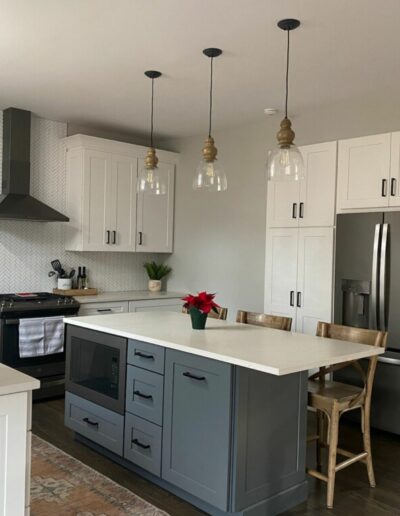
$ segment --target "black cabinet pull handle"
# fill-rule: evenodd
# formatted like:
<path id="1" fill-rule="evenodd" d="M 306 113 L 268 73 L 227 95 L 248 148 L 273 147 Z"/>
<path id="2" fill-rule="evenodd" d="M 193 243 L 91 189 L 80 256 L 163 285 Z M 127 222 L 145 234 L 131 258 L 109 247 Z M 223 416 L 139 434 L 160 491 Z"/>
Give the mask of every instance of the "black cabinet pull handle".
<path id="1" fill-rule="evenodd" d="M 304 218 L 304 204 L 302 201 L 299 205 L 299 218 Z"/>
<path id="2" fill-rule="evenodd" d="M 203 381 L 207 379 L 206 378 L 205 376 L 198 376 L 193 374 L 189 372 L 185 372 L 184 371 L 183 376 L 199 381 Z"/>
<path id="3" fill-rule="evenodd" d="M 136 395 L 142 398 L 147 399 L 151 399 L 152 401 L 153 397 L 152 395 L 148 395 L 144 394 L 137 390 L 135 390 L 134 393 L 134 395 Z"/>
<path id="4" fill-rule="evenodd" d="M 301 292 L 297 292 L 297 303 L 296 301 L 297 307 L 299 307 L 300 309 L 301 305 Z"/>
<path id="5" fill-rule="evenodd" d="M 116 244 L 116 232 L 117 231 L 113 230 L 113 239 L 112 244 Z"/>
<path id="6" fill-rule="evenodd" d="M 112 312 L 112 309 L 110 308 L 106 308 L 108 309 L 97 309 L 97 312 Z"/>
<path id="7" fill-rule="evenodd" d="M 142 245 L 143 235 L 142 231 L 139 231 L 138 236 L 139 234 L 139 240 L 138 245 Z"/>
<path id="8" fill-rule="evenodd" d="M 391 196 L 396 196 L 396 185 L 397 181 L 396 178 L 391 178 Z"/>
<path id="9" fill-rule="evenodd" d="M 293 203 L 292 208 L 292 218 L 295 219 L 297 218 L 297 203 Z"/>
<path id="10" fill-rule="evenodd" d="M 92 421 L 88 418 L 86 417 L 82 419 L 84 420 L 83 421 L 88 424 L 92 426 L 97 427 L 99 426 L 99 423 L 97 422 Z"/>
<path id="11" fill-rule="evenodd" d="M 110 244 L 110 230 L 107 230 L 106 233 L 106 244 Z"/>
<path id="12" fill-rule="evenodd" d="M 134 444 L 144 449 L 150 449 L 151 447 L 151 445 L 146 445 L 142 443 L 137 439 L 136 438 L 132 440 L 132 444 Z"/>
<path id="13" fill-rule="evenodd" d="M 293 307 L 294 307 L 294 292 L 292 289 L 290 292 L 290 306 Z"/>
<path id="14" fill-rule="evenodd" d="M 136 356 L 138 356 L 142 358 L 154 360 L 154 356 L 152 355 L 146 354 L 140 351 L 135 351 L 134 354 Z"/>
<path id="15" fill-rule="evenodd" d="M 386 179 L 382 179 L 382 184 L 381 195 L 382 197 L 386 197 L 387 195 L 387 181 Z"/>

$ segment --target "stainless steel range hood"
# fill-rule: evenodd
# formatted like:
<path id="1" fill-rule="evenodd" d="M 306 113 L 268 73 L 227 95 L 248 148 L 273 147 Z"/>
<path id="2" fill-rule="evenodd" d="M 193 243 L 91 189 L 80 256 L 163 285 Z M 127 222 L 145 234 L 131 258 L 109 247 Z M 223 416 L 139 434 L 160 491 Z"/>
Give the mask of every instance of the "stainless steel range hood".
<path id="1" fill-rule="evenodd" d="M 30 191 L 30 149 L 31 115 L 29 111 L 13 108 L 8 108 L 3 111 L 3 152 L 2 175 L 2 193 L 0 197 L 0 219 L 17 220 L 48 221 L 70 221 L 67 217 L 31 196 Z"/>

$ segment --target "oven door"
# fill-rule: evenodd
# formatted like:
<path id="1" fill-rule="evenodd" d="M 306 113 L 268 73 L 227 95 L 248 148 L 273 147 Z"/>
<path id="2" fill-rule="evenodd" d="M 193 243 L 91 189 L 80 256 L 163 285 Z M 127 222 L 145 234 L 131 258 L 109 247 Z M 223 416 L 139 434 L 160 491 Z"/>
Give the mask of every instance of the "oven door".
<path id="1" fill-rule="evenodd" d="M 66 329 L 66 390 L 79 396 L 118 413 L 124 414 L 125 408 L 125 388 L 127 339 L 120 337 L 67 324 Z"/>
<path id="2" fill-rule="evenodd" d="M 1 323 L 0 330 L 1 334 L 0 343 L 0 362 L 38 379 L 52 377 L 64 376 L 65 368 L 65 352 L 35 357 L 21 358 L 19 354 L 19 319 L 11 319 L 1 319 Z"/>

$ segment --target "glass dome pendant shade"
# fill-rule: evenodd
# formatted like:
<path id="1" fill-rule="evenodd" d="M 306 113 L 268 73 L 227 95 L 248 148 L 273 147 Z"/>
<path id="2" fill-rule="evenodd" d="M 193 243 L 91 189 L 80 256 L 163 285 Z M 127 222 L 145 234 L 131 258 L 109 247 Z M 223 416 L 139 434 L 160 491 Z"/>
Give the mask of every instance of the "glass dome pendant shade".
<path id="1" fill-rule="evenodd" d="M 162 195 L 166 194 L 167 190 L 166 178 L 161 174 L 158 168 L 158 158 L 156 154 L 156 150 L 153 145 L 154 95 L 154 79 L 160 77 L 161 73 L 157 71 L 146 71 L 145 75 L 150 78 L 152 82 L 151 97 L 151 120 L 150 145 L 144 162 L 144 166 L 139 173 L 137 189 L 139 193 L 158 195 Z"/>
<path id="2" fill-rule="evenodd" d="M 289 57 L 290 41 L 289 37 L 290 31 L 296 29 L 300 24 L 299 20 L 291 19 L 286 19 L 278 22 L 278 27 L 287 31 L 287 54 L 286 77 L 285 115 L 280 125 L 280 129 L 277 134 L 278 146 L 269 152 L 267 164 L 267 172 L 268 180 L 277 181 L 287 180 L 294 181 L 300 180 L 304 178 L 304 164 L 302 155 L 298 148 L 294 143 L 295 133 L 291 127 L 291 122 L 287 115 L 288 109 L 288 88 L 289 66 Z"/>
<path id="3" fill-rule="evenodd" d="M 203 157 L 196 169 L 192 185 L 194 190 L 204 190 L 220 192 L 227 190 L 227 179 L 224 171 L 217 159 L 217 150 L 214 139 L 211 135 L 212 119 L 212 104 L 213 82 L 213 59 L 222 54 L 222 50 L 215 48 L 207 48 L 202 53 L 211 59 L 210 76 L 210 98 L 209 121 L 209 132 L 204 144 L 202 152 Z"/>

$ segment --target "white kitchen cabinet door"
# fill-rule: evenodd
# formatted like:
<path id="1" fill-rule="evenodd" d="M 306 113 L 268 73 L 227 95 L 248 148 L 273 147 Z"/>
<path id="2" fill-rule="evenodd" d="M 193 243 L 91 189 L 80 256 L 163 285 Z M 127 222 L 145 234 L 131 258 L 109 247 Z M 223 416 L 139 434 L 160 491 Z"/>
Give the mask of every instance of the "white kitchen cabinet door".
<path id="1" fill-rule="evenodd" d="M 267 198 L 267 227 L 297 227 L 299 222 L 299 181 L 268 181 Z"/>
<path id="2" fill-rule="evenodd" d="M 393 206 L 397 207 L 400 206 L 400 132 L 396 132 L 391 134 L 391 153 L 390 176 L 389 201 L 389 206 Z"/>
<path id="3" fill-rule="evenodd" d="M 112 154 L 112 187 L 110 193 L 113 197 L 111 206 L 112 206 L 109 229 L 111 233 L 110 238 L 110 243 L 107 250 L 112 251 L 135 251 L 136 241 L 136 207 L 137 185 L 137 159 L 129 156 L 121 156 Z"/>
<path id="4" fill-rule="evenodd" d="M 268 314 L 292 317 L 294 324 L 296 311 L 295 302 L 297 265 L 298 228 L 288 228 L 286 229 L 271 229 L 267 231 L 266 246 L 265 294 L 264 309 Z"/>
<path id="5" fill-rule="evenodd" d="M 25 487 L 26 463 L 27 433 L 27 392 L 11 394 L 0 396 L 0 516 L 23 516 L 25 513 L 26 498 Z"/>
<path id="6" fill-rule="evenodd" d="M 84 150 L 83 197 L 83 250 L 90 251 L 108 251 L 111 245 L 107 244 L 111 237 L 111 216 L 115 195 L 112 191 L 113 184 L 112 179 L 112 165 L 111 154 L 95 150 Z M 79 190 L 76 195 L 80 195 Z"/>
<path id="7" fill-rule="evenodd" d="M 318 321 L 331 322 L 332 306 L 333 257 L 333 248 L 334 228 L 300 228 L 298 240 L 298 262 L 296 304 L 296 331 L 315 335 L 317 323 Z"/>
<path id="8" fill-rule="evenodd" d="M 339 141 L 338 160 L 338 174 L 337 207 L 338 211 L 350 209 L 365 208 L 374 208 L 385 207 L 389 205 L 390 184 L 389 186 L 390 172 L 391 133 L 383 134 L 345 140 Z"/>
<path id="9" fill-rule="evenodd" d="M 300 190 L 299 211 L 299 227 L 333 226 L 335 222 L 335 203 L 336 181 L 337 142 L 328 142 L 301 147 L 300 150 L 303 156 L 305 168 L 305 179 L 299 182 L 300 186 Z"/>
<path id="10" fill-rule="evenodd" d="M 174 191 L 175 165 L 166 163 L 159 162 L 158 167 L 158 171 L 160 175 L 164 176 L 167 186 L 167 191 L 165 195 L 158 195 L 142 193 L 138 194 L 137 207 L 137 227 L 136 252 L 172 252 L 173 248 L 173 227 L 174 205 Z M 143 160 L 139 160 L 139 171 L 144 165 Z"/>

